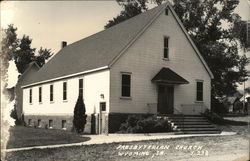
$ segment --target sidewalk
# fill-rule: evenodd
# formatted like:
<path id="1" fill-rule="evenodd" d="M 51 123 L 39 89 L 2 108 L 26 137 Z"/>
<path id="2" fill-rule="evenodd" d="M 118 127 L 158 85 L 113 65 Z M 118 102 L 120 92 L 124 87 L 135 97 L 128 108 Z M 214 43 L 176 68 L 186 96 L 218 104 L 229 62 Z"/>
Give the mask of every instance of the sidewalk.
<path id="1" fill-rule="evenodd" d="M 150 140 L 166 139 L 179 138 L 183 138 L 201 136 L 225 136 L 234 135 L 237 133 L 231 132 L 223 132 L 219 134 L 200 134 L 180 135 L 175 135 L 172 133 L 161 133 L 141 134 L 118 134 L 98 135 L 85 135 L 83 136 L 90 137 L 90 140 L 85 142 L 76 143 L 66 144 L 53 145 L 39 146 L 28 147 L 20 148 L 6 149 L 5 152 L 9 152 L 27 150 L 37 149 L 56 148 L 62 147 L 79 146 L 86 145 L 101 144 L 110 143 L 129 142 L 137 141 Z"/>

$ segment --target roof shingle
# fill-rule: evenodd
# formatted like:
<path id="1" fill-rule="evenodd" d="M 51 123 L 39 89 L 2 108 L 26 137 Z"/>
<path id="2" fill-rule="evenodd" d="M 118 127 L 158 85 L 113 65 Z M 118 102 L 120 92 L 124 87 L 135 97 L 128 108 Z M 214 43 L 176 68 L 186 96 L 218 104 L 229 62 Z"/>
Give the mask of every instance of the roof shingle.
<path id="1" fill-rule="evenodd" d="M 136 37 L 136 36 L 154 17 L 158 13 L 167 5 L 164 4 L 134 17 L 119 24 L 88 37 L 75 42 L 67 46 L 62 49 L 49 61 L 27 82 L 24 84 L 26 85 L 47 80 L 81 72 L 102 67 L 107 66 L 115 59 L 126 45 Z"/>

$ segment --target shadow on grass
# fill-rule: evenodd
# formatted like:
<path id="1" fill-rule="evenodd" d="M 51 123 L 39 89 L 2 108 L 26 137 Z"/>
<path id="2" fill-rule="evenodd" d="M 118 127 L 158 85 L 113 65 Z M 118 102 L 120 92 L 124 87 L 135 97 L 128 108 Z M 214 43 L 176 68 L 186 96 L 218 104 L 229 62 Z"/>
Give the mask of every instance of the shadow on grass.
<path id="1" fill-rule="evenodd" d="M 248 122 L 241 121 L 237 121 L 225 119 L 222 119 L 224 120 L 220 120 L 222 121 L 218 123 L 221 125 L 225 125 L 240 126 L 244 126 L 248 125 Z"/>
<path id="2" fill-rule="evenodd" d="M 53 145 L 66 144 L 76 143 L 83 142 L 90 140 L 90 137 L 83 137 L 75 133 L 68 131 L 52 129 L 43 129 L 35 128 L 20 126 L 10 127 L 10 136 L 7 145 L 7 149 L 16 148 L 26 147 L 41 146 Z"/>

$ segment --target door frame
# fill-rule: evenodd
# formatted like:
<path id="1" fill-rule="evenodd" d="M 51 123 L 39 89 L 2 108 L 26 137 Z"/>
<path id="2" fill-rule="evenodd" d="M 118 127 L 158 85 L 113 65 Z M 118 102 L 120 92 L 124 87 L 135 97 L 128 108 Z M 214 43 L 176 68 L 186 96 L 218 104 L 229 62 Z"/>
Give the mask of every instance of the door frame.
<path id="1" fill-rule="evenodd" d="M 157 114 L 170 114 L 174 114 L 174 85 L 170 84 L 159 84 L 161 83 L 157 84 Z M 168 110 L 166 110 L 166 113 L 160 113 L 160 100 L 159 102 L 160 96 L 159 97 L 160 93 L 160 86 L 163 86 L 164 88 L 164 92 L 166 92 L 167 87 L 171 87 L 173 89 L 171 93 L 172 100 L 172 104 L 171 107 L 172 105 L 171 109 L 172 108 L 170 113 L 168 113 Z M 168 92 L 167 94 L 169 94 Z M 166 108 L 168 108 L 167 106 Z"/>
<path id="2" fill-rule="evenodd" d="M 107 112 L 107 105 L 106 101 L 103 101 L 99 102 L 99 134 L 107 134 L 108 130 L 106 127 L 107 127 L 107 116 L 106 118 L 107 113 L 106 110 Z M 105 104 L 105 110 L 102 109 L 102 105 Z"/>

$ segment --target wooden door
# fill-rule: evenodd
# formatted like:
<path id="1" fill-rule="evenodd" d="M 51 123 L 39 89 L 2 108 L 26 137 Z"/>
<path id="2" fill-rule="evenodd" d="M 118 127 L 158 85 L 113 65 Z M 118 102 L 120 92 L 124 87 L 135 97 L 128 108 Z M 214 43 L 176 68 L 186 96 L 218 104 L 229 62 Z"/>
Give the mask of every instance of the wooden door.
<path id="1" fill-rule="evenodd" d="M 100 123 L 99 128 L 100 134 L 104 134 L 107 133 L 106 125 L 107 121 L 106 114 L 106 102 L 100 102 Z"/>
<path id="2" fill-rule="evenodd" d="M 158 107 L 157 112 L 160 114 L 173 114 L 174 95 L 174 87 L 172 86 L 159 85 L 158 88 Z"/>

